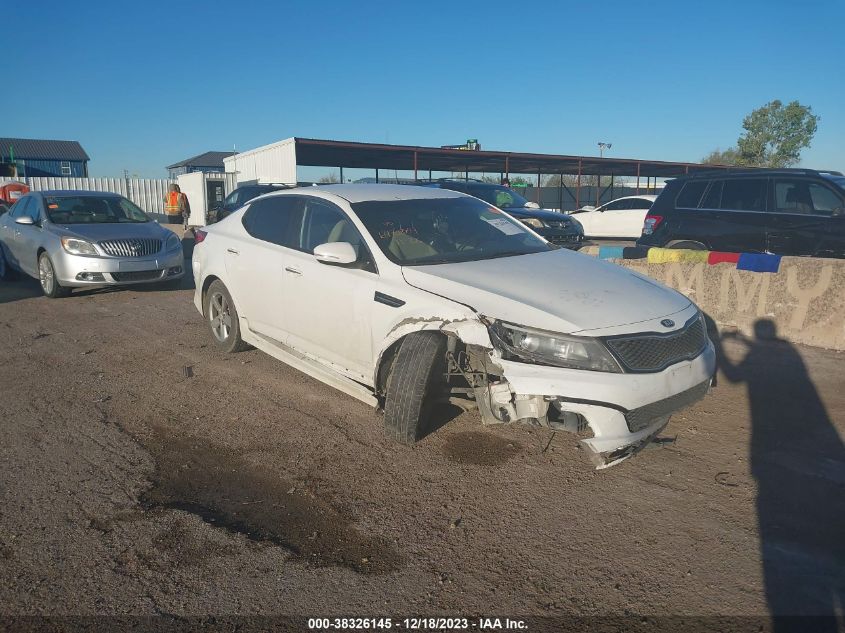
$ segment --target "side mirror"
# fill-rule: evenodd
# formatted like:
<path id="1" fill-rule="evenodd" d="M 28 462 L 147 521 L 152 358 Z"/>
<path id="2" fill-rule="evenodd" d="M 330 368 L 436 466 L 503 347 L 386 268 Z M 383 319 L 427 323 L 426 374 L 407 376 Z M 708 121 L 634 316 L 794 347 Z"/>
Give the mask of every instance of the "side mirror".
<path id="1" fill-rule="evenodd" d="M 18 224 L 25 225 L 32 225 L 36 224 L 32 217 L 28 216 L 23 216 L 16 218 L 15 222 Z"/>
<path id="2" fill-rule="evenodd" d="M 358 257 L 356 249 L 348 242 L 333 242 L 319 245 L 313 249 L 313 253 L 316 259 L 322 263 L 333 264 L 351 264 L 357 261 Z"/>
<path id="3" fill-rule="evenodd" d="M 536 209 L 540 209 L 541 208 L 539 204 L 535 202 L 527 202 L 524 206 L 524 208 Z"/>

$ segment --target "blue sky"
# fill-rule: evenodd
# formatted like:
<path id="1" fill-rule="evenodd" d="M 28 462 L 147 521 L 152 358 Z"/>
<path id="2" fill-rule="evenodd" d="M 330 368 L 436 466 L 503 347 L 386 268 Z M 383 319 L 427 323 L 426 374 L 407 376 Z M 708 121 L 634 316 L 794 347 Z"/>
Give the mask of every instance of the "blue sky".
<path id="1" fill-rule="evenodd" d="M 696 161 L 712 149 L 735 144 L 744 115 L 774 98 L 811 105 L 821 119 L 813 146 L 802 154 L 804 166 L 845 170 L 845 35 L 845 0 L 693 2 L 423 2 L 217 2 L 38 1 L 9 3 L 4 8 L 4 54 L 0 59 L 0 74 L 13 89 L 0 100 L 0 136 L 79 140 L 91 156 L 91 175 L 118 176 L 126 169 L 144 177 L 164 177 L 166 165 L 210 149 L 246 149 L 292 136 L 423 145 L 451 144 L 477 137 L 485 149 L 595 155 L 598 141 L 612 142 L 611 156 Z"/>

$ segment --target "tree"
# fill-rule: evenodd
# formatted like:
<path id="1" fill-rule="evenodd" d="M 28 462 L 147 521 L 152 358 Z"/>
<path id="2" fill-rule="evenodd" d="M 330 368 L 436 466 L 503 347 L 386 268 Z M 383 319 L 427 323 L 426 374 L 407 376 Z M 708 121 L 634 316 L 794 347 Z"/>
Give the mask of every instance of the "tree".
<path id="1" fill-rule="evenodd" d="M 739 154 L 736 148 L 731 147 L 723 151 L 717 148 L 701 159 L 701 162 L 705 164 L 722 165 L 738 165 L 740 158 Z"/>
<path id="2" fill-rule="evenodd" d="M 325 175 L 319 178 L 318 183 L 329 184 L 334 184 L 340 182 L 339 178 L 336 174 L 332 173 L 331 174 Z"/>
<path id="3" fill-rule="evenodd" d="M 793 165 L 799 161 L 801 150 L 809 146 L 816 131 L 819 117 L 813 114 L 811 107 L 801 105 L 798 101 L 794 101 L 785 106 L 777 99 L 750 113 L 743 121 L 743 128 L 747 131 L 738 139 L 737 146 L 742 164 L 753 166 L 782 167 Z"/>
<path id="4" fill-rule="evenodd" d="M 736 146 L 723 151 L 716 149 L 702 159 L 704 164 L 740 165 L 758 167 L 786 167 L 799 162 L 801 150 L 809 146 L 816 131 L 819 117 L 812 113 L 812 108 L 794 101 L 785 106 L 777 99 L 755 110 L 744 118 L 743 125 L 745 133 L 740 136 Z"/>

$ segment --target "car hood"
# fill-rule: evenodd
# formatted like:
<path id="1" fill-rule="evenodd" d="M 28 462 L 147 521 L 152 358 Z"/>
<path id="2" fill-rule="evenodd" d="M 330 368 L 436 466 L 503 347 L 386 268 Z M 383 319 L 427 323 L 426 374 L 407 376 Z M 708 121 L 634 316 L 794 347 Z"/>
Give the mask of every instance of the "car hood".
<path id="1" fill-rule="evenodd" d="M 403 267 L 402 271 L 406 281 L 412 286 L 469 306 L 485 316 L 527 326 L 563 333 L 572 333 L 618 327 L 662 318 L 689 308 L 691 302 L 683 295 L 637 273 L 592 257 L 564 249 L 541 253 L 461 263 Z"/>
<path id="2" fill-rule="evenodd" d="M 546 220 L 561 221 L 567 221 L 572 220 L 568 215 L 550 210 L 544 209 L 536 209 L 525 207 L 509 207 L 502 210 L 516 218 L 523 218 L 532 217 Z"/>
<path id="3" fill-rule="evenodd" d="M 103 240 L 115 239 L 140 238 L 166 239 L 170 231 L 154 222 L 146 223 L 123 223 L 57 224 L 52 225 L 55 230 L 62 235 L 72 236 L 95 242 Z"/>

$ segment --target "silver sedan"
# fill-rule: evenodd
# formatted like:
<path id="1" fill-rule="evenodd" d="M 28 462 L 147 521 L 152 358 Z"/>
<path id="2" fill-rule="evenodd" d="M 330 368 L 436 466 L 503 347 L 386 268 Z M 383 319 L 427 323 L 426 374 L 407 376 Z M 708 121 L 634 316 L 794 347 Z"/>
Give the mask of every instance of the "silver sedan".
<path id="1" fill-rule="evenodd" d="M 183 251 L 179 237 L 150 219 L 143 211 L 126 198 L 113 193 L 86 191 L 44 191 L 30 193 L 17 201 L 8 212 L 0 216 L 0 280 L 16 270 L 38 279 L 45 295 L 53 298 L 66 296 L 76 287 L 119 285 L 176 280 L 184 275 Z"/>

